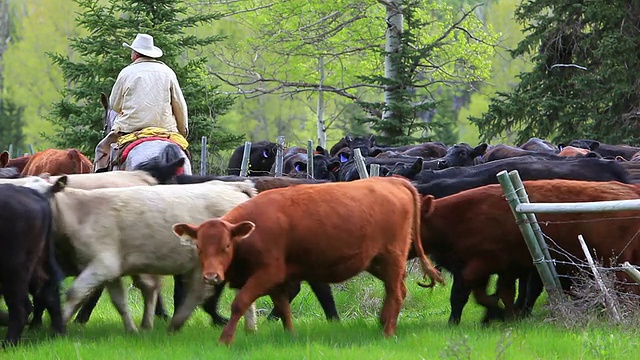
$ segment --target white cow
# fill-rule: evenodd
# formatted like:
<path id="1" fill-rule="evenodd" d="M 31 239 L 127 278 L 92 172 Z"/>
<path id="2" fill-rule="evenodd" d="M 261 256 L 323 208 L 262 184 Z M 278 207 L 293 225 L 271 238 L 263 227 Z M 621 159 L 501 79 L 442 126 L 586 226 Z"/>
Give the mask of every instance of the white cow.
<path id="1" fill-rule="evenodd" d="M 148 173 L 144 171 L 137 170 L 135 171 L 121 171 L 94 173 L 63 175 L 67 177 L 67 187 L 84 189 L 89 190 L 99 188 L 108 188 L 132 186 L 153 185 L 157 185 L 158 181 Z M 16 185 L 21 185 L 38 176 L 28 176 L 23 178 L 11 179 L 0 179 L 0 183 L 10 183 Z M 40 177 L 47 180 L 53 183 L 62 176 L 50 176 L 46 173 L 39 176 Z"/>
<path id="2" fill-rule="evenodd" d="M 185 301 L 175 313 L 169 326 L 170 331 L 179 329 L 199 304 L 204 300 L 205 292 L 197 251 L 192 244 L 183 242 L 174 235 L 171 226 L 177 222 L 200 223 L 209 218 L 221 216 L 257 193 L 252 182 L 232 182 L 210 181 L 205 183 L 184 185 L 165 185 L 99 189 L 88 191 L 70 188 L 56 194 L 52 202 L 55 229 L 70 242 L 61 245 L 73 249 L 77 266 L 81 271 L 67 292 L 67 298 L 63 312 L 63 319 L 66 324 L 92 291 L 102 285 L 106 285 L 112 300 L 122 317 L 126 331 L 137 331 L 129 312 L 126 293 L 121 277 L 126 275 L 145 274 L 168 275 L 185 274 L 187 293 Z M 143 293 L 145 307 L 142 328 L 153 327 L 154 312 L 160 280 L 158 275 L 156 284 Z M 255 331 L 255 307 L 245 315 L 247 330 Z"/>

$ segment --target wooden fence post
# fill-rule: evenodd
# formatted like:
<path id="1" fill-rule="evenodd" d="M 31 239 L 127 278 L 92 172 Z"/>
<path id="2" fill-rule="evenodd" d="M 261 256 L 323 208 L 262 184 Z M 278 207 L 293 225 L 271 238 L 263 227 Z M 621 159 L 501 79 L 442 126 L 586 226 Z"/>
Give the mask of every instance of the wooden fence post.
<path id="1" fill-rule="evenodd" d="M 9 147 L 8 151 L 9 155 L 9 159 L 13 158 L 13 144 L 10 144 Z"/>
<path id="2" fill-rule="evenodd" d="M 533 263 L 538 272 L 550 298 L 555 298 L 559 290 L 556 286 L 552 275 L 550 269 L 545 262 L 544 255 L 538 244 L 538 242 L 525 214 L 516 211 L 516 206 L 520 203 L 519 198 L 509 177 L 507 171 L 503 170 L 496 175 L 511 209 L 533 259 Z"/>
<path id="3" fill-rule="evenodd" d="M 535 213 L 526 213 L 529 223 L 535 236 L 539 246 L 544 256 L 547 261 L 547 265 L 550 270 L 557 288 L 560 289 L 561 285 L 558 274 L 550 254 L 548 246 L 544 239 L 543 234 L 536 217 Z M 514 187 L 519 198 L 520 203 L 529 203 L 529 198 L 522 181 L 517 170 L 509 171 L 509 177 L 513 186 Z"/>
<path id="4" fill-rule="evenodd" d="M 208 158 L 207 149 L 207 137 L 203 136 L 202 135 L 201 142 L 201 150 L 200 175 L 206 175 L 207 171 L 207 156 Z"/>
<path id="5" fill-rule="evenodd" d="M 275 176 L 278 177 L 282 176 L 283 168 L 283 159 L 284 153 L 285 137 L 283 136 L 278 136 L 277 141 L 277 150 L 275 162 Z"/>
<path id="6" fill-rule="evenodd" d="M 379 175 L 380 169 L 380 165 L 378 164 L 371 164 L 370 167 L 370 176 L 372 177 L 377 176 L 381 176 Z"/>
<path id="7" fill-rule="evenodd" d="M 625 262 L 622 266 L 624 271 L 631 277 L 636 281 L 636 283 L 640 284 L 640 271 L 639 271 L 632 265 L 628 262 Z"/>
<path id="8" fill-rule="evenodd" d="M 364 179 L 369 178 L 369 176 L 366 167 L 365 161 L 361 153 L 360 149 L 357 148 L 353 150 L 353 155 L 355 163 L 360 179 Z"/>
<path id="9" fill-rule="evenodd" d="M 32 145 L 33 144 L 30 144 L 28 145 L 29 149 L 30 155 L 32 155 L 36 152 L 34 152 L 34 149 Z"/>
<path id="10" fill-rule="evenodd" d="M 314 162 L 313 141 L 308 139 L 307 144 L 307 178 L 315 179 L 314 178 Z"/>
<path id="11" fill-rule="evenodd" d="M 620 316 L 616 307 L 613 299 L 609 293 L 598 271 L 595 266 L 594 262 L 586 244 L 582 235 L 578 235 L 578 240 L 586 257 L 588 263 L 596 280 L 597 287 L 603 292 L 604 296 L 604 304 L 611 314 L 616 322 L 620 322 L 621 320 Z"/>
<path id="12" fill-rule="evenodd" d="M 250 156 L 252 143 L 250 141 L 246 141 L 244 146 L 244 150 L 242 160 L 240 171 L 240 176 L 245 177 L 246 177 L 248 173 L 249 163 Z"/>

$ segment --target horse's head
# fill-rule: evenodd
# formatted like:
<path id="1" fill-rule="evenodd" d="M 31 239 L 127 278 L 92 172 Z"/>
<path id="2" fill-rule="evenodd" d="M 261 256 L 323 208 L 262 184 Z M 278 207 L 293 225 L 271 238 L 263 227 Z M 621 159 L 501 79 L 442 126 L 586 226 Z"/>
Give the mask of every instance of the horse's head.
<path id="1" fill-rule="evenodd" d="M 117 115 L 117 113 L 109 107 L 109 103 L 106 94 L 101 93 L 101 104 L 104 110 L 103 115 L 103 137 L 110 133 L 115 119 Z"/>

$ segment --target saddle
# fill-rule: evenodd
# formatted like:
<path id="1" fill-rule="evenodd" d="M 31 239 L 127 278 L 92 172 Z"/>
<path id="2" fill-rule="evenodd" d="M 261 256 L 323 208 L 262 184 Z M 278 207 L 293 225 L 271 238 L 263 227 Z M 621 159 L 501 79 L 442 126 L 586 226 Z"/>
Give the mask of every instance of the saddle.
<path id="1" fill-rule="evenodd" d="M 120 135 L 116 143 L 111 144 L 110 159 L 111 159 L 110 163 L 113 169 L 116 170 L 120 168 L 125 161 L 130 151 L 138 145 L 144 142 L 158 140 L 170 142 L 179 146 L 185 153 L 190 161 L 191 160 L 191 156 L 187 148 L 189 144 L 185 138 L 179 133 L 168 131 L 162 128 L 154 127 L 148 127 L 141 130 Z"/>

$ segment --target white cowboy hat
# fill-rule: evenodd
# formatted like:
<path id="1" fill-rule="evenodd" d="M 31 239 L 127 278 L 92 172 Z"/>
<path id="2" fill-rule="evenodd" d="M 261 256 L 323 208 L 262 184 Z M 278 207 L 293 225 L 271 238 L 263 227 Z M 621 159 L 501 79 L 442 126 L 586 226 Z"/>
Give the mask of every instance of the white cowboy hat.
<path id="1" fill-rule="evenodd" d="M 123 42 L 123 46 L 131 49 L 145 56 L 153 58 L 157 58 L 163 56 L 163 51 L 159 48 L 154 45 L 153 37 L 147 34 L 137 34 L 134 40 L 131 45 Z"/>

